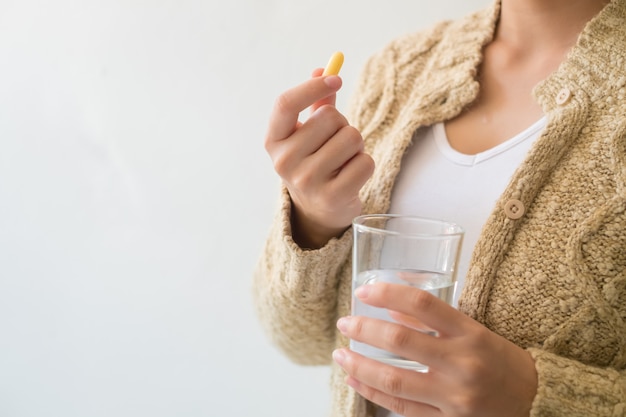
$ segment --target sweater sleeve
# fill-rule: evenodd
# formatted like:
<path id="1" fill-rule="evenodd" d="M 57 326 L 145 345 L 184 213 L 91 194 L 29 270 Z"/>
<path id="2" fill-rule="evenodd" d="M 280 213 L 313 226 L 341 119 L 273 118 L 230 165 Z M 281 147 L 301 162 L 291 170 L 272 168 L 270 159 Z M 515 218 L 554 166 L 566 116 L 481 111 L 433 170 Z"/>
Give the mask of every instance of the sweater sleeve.
<path id="1" fill-rule="evenodd" d="M 307 365 L 322 365 L 330 363 L 331 353 L 335 346 L 337 311 L 337 287 L 341 278 L 350 274 L 350 257 L 352 237 L 349 229 L 338 239 L 333 239 L 320 250 L 303 250 L 292 240 L 290 220 L 291 202 L 287 191 L 283 189 L 281 197 L 281 205 L 273 224 L 263 252 L 258 262 L 253 279 L 253 295 L 258 316 L 264 329 L 274 344 L 296 363 Z"/>
<path id="2" fill-rule="evenodd" d="M 586 417 L 590 416 L 609 417 L 626 417 L 626 371 L 620 371 L 610 368 L 606 369 L 589 366 L 540 349 L 530 348 L 529 351 L 535 361 L 538 374 L 538 391 L 531 410 L 531 417 L 565 416 L 572 417 Z"/>

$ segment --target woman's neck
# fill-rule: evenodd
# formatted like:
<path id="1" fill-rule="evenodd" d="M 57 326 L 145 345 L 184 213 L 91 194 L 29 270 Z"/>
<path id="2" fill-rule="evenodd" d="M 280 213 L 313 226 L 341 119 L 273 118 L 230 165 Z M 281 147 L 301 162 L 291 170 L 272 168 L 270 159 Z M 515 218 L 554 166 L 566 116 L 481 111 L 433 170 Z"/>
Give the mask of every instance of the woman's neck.
<path id="1" fill-rule="evenodd" d="M 603 0 L 502 0 L 500 17 L 493 41 L 486 45 L 478 76 L 481 88 L 478 98 L 460 115 L 446 124 L 446 132 L 451 146 L 462 153 L 475 154 L 494 147 L 528 127 L 543 115 L 543 110 L 532 96 L 533 88 L 557 69 L 575 43 L 584 27 L 608 2 Z"/>
<path id="2" fill-rule="evenodd" d="M 500 18 L 494 40 L 504 44 L 516 51 L 522 56 L 532 56 L 538 53 L 542 54 L 563 53 L 570 49 L 575 43 L 584 27 L 610 0 L 502 0 Z"/>

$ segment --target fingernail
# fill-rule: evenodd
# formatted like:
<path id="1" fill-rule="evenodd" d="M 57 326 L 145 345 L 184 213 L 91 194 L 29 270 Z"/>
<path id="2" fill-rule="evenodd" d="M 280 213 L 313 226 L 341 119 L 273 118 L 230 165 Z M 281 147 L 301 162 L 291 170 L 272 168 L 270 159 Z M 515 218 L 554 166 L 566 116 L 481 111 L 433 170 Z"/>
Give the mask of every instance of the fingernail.
<path id="1" fill-rule="evenodd" d="M 369 295 L 370 291 L 370 286 L 368 285 L 362 285 L 355 290 L 355 294 L 358 298 L 362 299 L 366 299 Z"/>
<path id="2" fill-rule="evenodd" d="M 337 89 L 341 87 L 342 83 L 342 81 L 340 77 L 335 75 L 331 75 L 324 78 L 324 82 L 325 82 L 327 86 L 333 89 Z"/>
<path id="3" fill-rule="evenodd" d="M 338 365 L 343 365 L 343 364 L 345 361 L 345 354 L 342 349 L 338 349 L 334 351 L 333 350 L 332 356 L 336 363 L 340 364 Z"/>
<path id="4" fill-rule="evenodd" d="M 347 332 L 349 324 L 350 319 L 347 317 L 342 317 L 344 318 L 340 318 L 337 323 L 337 327 L 340 331 L 340 332 L 345 334 Z"/>

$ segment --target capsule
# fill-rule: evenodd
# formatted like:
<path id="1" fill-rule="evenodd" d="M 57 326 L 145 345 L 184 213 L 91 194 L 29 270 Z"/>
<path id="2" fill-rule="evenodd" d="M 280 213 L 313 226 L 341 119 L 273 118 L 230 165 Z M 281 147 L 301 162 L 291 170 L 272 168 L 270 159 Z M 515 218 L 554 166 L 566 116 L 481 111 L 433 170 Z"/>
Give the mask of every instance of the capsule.
<path id="1" fill-rule="evenodd" d="M 335 52 L 331 57 L 322 75 L 324 76 L 331 75 L 338 75 L 344 61 L 344 56 L 342 52 Z"/>

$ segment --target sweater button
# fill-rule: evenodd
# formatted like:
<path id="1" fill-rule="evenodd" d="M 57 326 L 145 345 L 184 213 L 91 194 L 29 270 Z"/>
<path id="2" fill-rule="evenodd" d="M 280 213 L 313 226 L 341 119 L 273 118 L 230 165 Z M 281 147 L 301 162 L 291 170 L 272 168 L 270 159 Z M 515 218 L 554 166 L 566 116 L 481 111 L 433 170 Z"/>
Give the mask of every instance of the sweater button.
<path id="1" fill-rule="evenodd" d="M 516 199 L 512 199 L 507 202 L 504 207 L 504 211 L 506 215 L 509 219 L 516 220 L 520 218 L 524 215 L 525 211 L 524 205 L 521 201 Z"/>
<path id="2" fill-rule="evenodd" d="M 556 102 L 558 105 L 562 105 L 568 102 L 571 96 L 571 91 L 567 88 L 562 88 L 556 97 Z"/>

